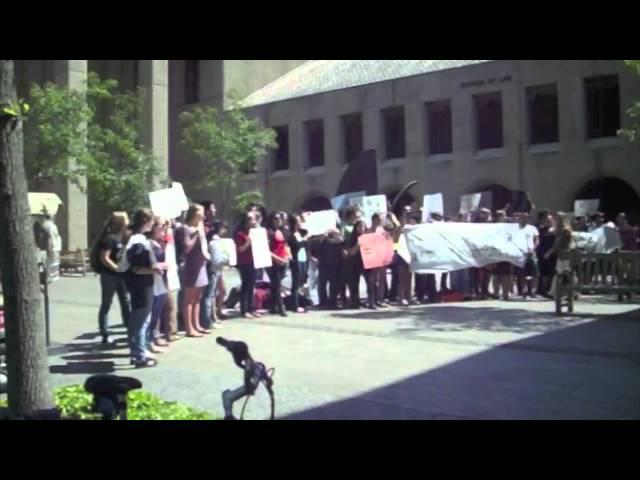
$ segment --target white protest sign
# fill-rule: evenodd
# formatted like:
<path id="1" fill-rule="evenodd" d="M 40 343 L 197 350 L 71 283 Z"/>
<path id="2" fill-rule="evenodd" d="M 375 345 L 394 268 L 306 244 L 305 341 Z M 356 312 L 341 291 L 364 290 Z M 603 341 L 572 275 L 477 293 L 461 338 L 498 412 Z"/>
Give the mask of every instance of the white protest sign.
<path id="1" fill-rule="evenodd" d="M 424 195 L 423 199 L 422 222 L 425 223 L 431 220 L 431 214 L 435 213 L 444 216 L 443 196 L 442 192 L 436 194 Z"/>
<path id="2" fill-rule="evenodd" d="M 399 256 L 407 262 L 407 264 L 411 264 L 411 256 L 408 247 L 407 240 L 405 234 L 401 234 L 399 238 L 397 252 Z"/>
<path id="3" fill-rule="evenodd" d="M 237 254 L 236 245 L 233 239 L 225 238 L 219 240 L 221 249 L 225 252 L 229 260 L 228 265 L 231 266 L 237 266 Z"/>
<path id="4" fill-rule="evenodd" d="M 249 233 L 249 236 L 251 240 L 251 244 L 254 266 L 257 269 L 267 268 L 272 266 L 272 261 L 271 252 L 269 246 L 268 238 L 266 229 L 262 228 L 252 228 Z"/>
<path id="5" fill-rule="evenodd" d="M 312 212 L 305 218 L 304 229 L 308 232 L 310 236 L 324 235 L 330 230 L 337 228 L 337 224 L 339 221 L 338 213 L 334 210 L 324 210 L 326 211 Z"/>
<path id="6" fill-rule="evenodd" d="M 593 215 L 598 212 L 600 201 L 599 199 L 583 199 L 581 200 L 575 200 L 574 205 L 574 215 L 577 217 L 582 217 L 589 216 Z"/>
<path id="7" fill-rule="evenodd" d="M 482 193 L 475 193 L 473 194 L 461 195 L 460 206 L 460 213 L 467 214 L 478 209 L 479 207 L 482 196 Z"/>
<path id="8" fill-rule="evenodd" d="M 453 271 L 473 267 L 483 267 L 492 263 L 507 262 L 522 267 L 525 260 L 525 253 L 513 242 L 519 227 L 515 224 L 437 223 L 429 223 L 416 226 L 405 230 L 409 252 L 411 256 L 411 272 L 427 270 Z"/>
<path id="9" fill-rule="evenodd" d="M 171 188 L 174 192 L 175 198 L 179 208 L 182 211 L 186 211 L 189 207 L 189 203 L 181 183 L 177 182 L 172 182 Z"/>
<path id="10" fill-rule="evenodd" d="M 155 191 L 149 193 L 149 199 L 152 212 L 153 210 L 154 215 L 170 219 L 180 216 L 181 212 L 180 207 L 176 200 L 176 192 L 172 189 L 163 189 Z"/>
<path id="11" fill-rule="evenodd" d="M 342 194 L 332 198 L 331 200 L 332 208 L 336 210 L 340 210 L 345 208 L 350 205 L 349 201 L 352 199 L 355 199 L 366 196 L 366 191 L 360 191 L 362 192 L 357 192 Z"/>
<path id="12" fill-rule="evenodd" d="M 369 196 L 357 198 L 353 198 L 349 200 L 350 204 L 358 207 L 367 226 L 369 229 L 371 226 L 371 218 L 373 214 L 377 213 L 381 214 L 383 221 L 387 211 L 387 199 L 385 195 L 375 195 L 373 196 Z"/>

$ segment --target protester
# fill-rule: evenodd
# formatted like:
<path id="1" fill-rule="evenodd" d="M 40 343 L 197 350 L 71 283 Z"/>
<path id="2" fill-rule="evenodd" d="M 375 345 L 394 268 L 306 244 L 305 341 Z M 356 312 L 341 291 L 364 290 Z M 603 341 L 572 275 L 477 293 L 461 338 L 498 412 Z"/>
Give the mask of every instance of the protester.
<path id="1" fill-rule="evenodd" d="M 109 344 L 108 323 L 108 315 L 112 302 L 115 293 L 118 297 L 123 325 L 128 329 L 131 313 L 131 309 L 124 275 L 119 271 L 119 266 L 124 250 L 123 240 L 129 221 L 125 212 L 117 212 L 111 216 L 97 240 L 92 249 L 91 255 L 93 270 L 100 276 L 101 296 L 101 303 L 98 315 L 98 325 L 103 344 Z"/>
<path id="2" fill-rule="evenodd" d="M 153 224 L 153 216 L 151 211 L 147 209 L 135 211 L 132 224 L 132 235 L 128 241 L 122 263 L 122 270 L 127 272 L 127 286 L 131 296 L 132 310 L 129 326 L 129 339 L 131 350 L 132 364 L 137 368 L 152 367 L 158 364 L 156 359 L 146 348 L 146 335 L 151 316 L 154 293 L 154 273 L 163 274 L 162 264 L 158 266 L 152 251 L 150 243 L 145 234 L 150 231 Z"/>
<path id="3" fill-rule="evenodd" d="M 201 202 L 204 213 L 203 223 L 205 234 L 205 238 L 213 226 L 217 212 L 215 204 L 212 201 L 209 200 Z"/>
<path id="4" fill-rule="evenodd" d="M 184 338 L 178 334 L 178 326 L 177 317 L 179 306 L 178 302 L 180 287 L 180 274 L 176 257 L 175 226 L 175 221 L 169 221 L 169 225 L 166 231 L 165 242 L 165 263 L 167 266 L 167 296 L 161 324 L 161 331 L 168 342 L 172 343 Z"/>
<path id="5" fill-rule="evenodd" d="M 318 272 L 318 298 L 320 308 L 329 309 L 338 309 L 338 305 L 337 301 L 340 285 L 341 263 L 343 252 L 343 240 L 338 231 L 331 231 L 321 237 L 311 245 L 311 254 L 314 260 L 317 264 Z M 328 296 L 327 289 L 329 290 Z"/>
<path id="6" fill-rule="evenodd" d="M 518 294 L 525 299 L 528 297 L 532 298 L 536 298 L 537 296 L 533 289 L 534 282 L 536 282 L 538 274 L 537 258 L 535 252 L 539 243 L 539 234 L 538 229 L 534 226 L 529 224 L 529 213 L 522 212 L 517 214 L 519 228 L 518 237 L 518 246 L 526 256 L 524 267 L 516 267 L 515 270 L 517 281 Z M 527 291 L 524 290 L 524 283 L 525 279 Z"/>
<path id="7" fill-rule="evenodd" d="M 367 288 L 367 308 L 374 310 L 378 309 L 375 302 L 375 290 L 372 279 L 372 275 L 364 269 L 363 261 L 360 246 L 358 241 L 360 236 L 366 233 L 366 226 L 363 220 L 358 220 L 354 225 L 353 231 L 348 244 L 346 245 L 349 256 L 352 257 L 352 277 L 350 278 L 351 284 L 349 288 L 349 292 L 355 292 L 355 296 L 352 300 L 356 309 L 360 308 L 360 302 L 359 287 L 361 275 L 365 277 Z"/>
<path id="8" fill-rule="evenodd" d="M 482 267 L 480 268 L 472 268 L 472 279 L 473 291 L 477 298 L 482 299 L 487 299 L 489 296 L 489 285 L 491 272 L 490 268 Z M 478 211 L 475 219 L 472 223 L 491 223 L 491 212 L 488 208 L 483 208 Z"/>
<path id="9" fill-rule="evenodd" d="M 225 224 L 221 221 L 214 221 L 210 226 L 209 232 L 207 236 L 209 257 L 208 268 L 208 274 L 209 282 L 204 291 L 201 307 L 205 312 L 201 317 L 201 323 L 204 329 L 217 328 L 221 327 L 221 322 L 218 316 L 219 312 L 218 303 L 219 296 L 218 291 L 221 286 L 224 266 L 229 264 L 229 257 L 222 247 L 221 242 L 221 235 L 225 234 L 226 230 Z"/>
<path id="10" fill-rule="evenodd" d="M 639 250 L 639 243 L 640 241 L 638 228 L 630 225 L 627 218 L 626 214 L 621 212 L 616 216 L 616 226 L 621 238 L 623 246 L 622 245 L 622 250 L 627 251 L 635 251 Z"/>
<path id="11" fill-rule="evenodd" d="M 536 254 L 538 261 L 540 277 L 539 278 L 538 294 L 546 298 L 551 298 L 550 295 L 551 282 L 555 273 L 556 255 L 552 255 L 550 258 L 546 258 L 546 253 L 552 248 L 555 241 L 555 233 L 553 229 L 553 220 L 549 212 L 545 210 L 538 213 L 537 227 L 539 234 L 539 242 L 536 250 Z"/>
<path id="12" fill-rule="evenodd" d="M 372 287 L 374 290 L 376 300 L 375 303 L 378 308 L 388 308 L 390 305 L 385 302 L 387 266 L 376 268 L 369 271 L 372 278 Z M 369 229 L 369 233 L 385 234 L 386 233 L 382 223 L 382 218 L 380 213 L 373 213 L 371 220 L 372 227 Z"/>
<path id="13" fill-rule="evenodd" d="M 60 255 L 62 248 L 62 240 L 57 226 L 55 223 L 54 217 L 45 211 L 42 226 L 43 230 L 47 233 L 49 240 L 49 244 L 47 250 L 47 265 L 50 270 L 55 265 L 59 267 L 60 261 Z"/>
<path id="14" fill-rule="evenodd" d="M 512 288 L 512 284 L 513 266 L 508 262 L 498 262 L 494 267 L 492 271 L 493 275 L 492 279 L 493 287 L 493 294 L 495 299 L 500 298 L 500 290 L 502 290 L 502 299 L 506 301 L 510 301 L 510 295 Z M 506 211 L 500 210 L 495 212 L 495 223 L 507 223 L 507 218 Z"/>
<path id="15" fill-rule="evenodd" d="M 550 250 L 545 255 L 545 259 L 549 259 L 555 254 L 557 258 L 555 269 L 556 274 L 553 280 L 551 290 L 555 293 L 555 284 L 558 280 L 558 275 L 571 274 L 572 270 L 570 253 L 575 249 L 575 241 L 568 216 L 562 212 L 557 212 L 556 219 L 555 234 L 556 236 L 554 244 Z"/>
<path id="16" fill-rule="evenodd" d="M 345 210 L 344 219 L 341 225 L 341 234 L 344 241 L 343 257 L 341 260 L 340 274 L 344 280 L 342 283 L 342 290 L 343 304 L 351 308 L 359 308 L 359 303 L 355 299 L 359 298 L 359 283 L 354 282 L 354 276 L 356 275 L 356 271 L 353 266 L 355 258 L 349 254 L 346 248 L 351 242 L 351 237 L 353 233 L 355 223 L 359 220 L 360 213 L 356 206 L 350 206 Z M 346 293 L 347 287 L 349 290 L 349 303 L 345 302 Z M 358 291 L 350 290 L 355 284 Z"/>
<path id="17" fill-rule="evenodd" d="M 152 308 L 151 317 L 147 331 L 146 345 L 147 350 L 153 353 L 163 353 L 162 347 L 166 347 L 170 344 L 161 338 L 160 329 L 161 320 L 163 316 L 165 306 L 168 292 L 167 275 L 168 266 L 165 261 L 166 234 L 169 224 L 164 218 L 156 217 L 150 233 L 150 244 L 156 262 L 156 266 L 163 270 L 154 272 L 154 294 Z"/>
<path id="18" fill-rule="evenodd" d="M 298 313 L 305 313 L 307 310 L 300 305 L 300 290 L 305 282 L 307 263 L 307 233 L 301 229 L 301 218 L 297 215 L 290 215 L 288 220 L 289 228 L 288 243 L 291 255 L 290 267 L 291 275 L 291 311 Z"/>
<path id="19" fill-rule="evenodd" d="M 254 291 L 256 279 L 256 270 L 254 266 L 251 241 L 249 234 L 251 229 L 257 226 L 256 217 L 254 213 L 246 213 L 242 218 L 239 226 L 234 236 L 234 240 L 237 250 L 237 267 L 240 273 L 241 279 L 240 304 L 241 313 L 243 317 L 248 319 L 261 317 L 261 315 L 255 312 L 254 305 Z"/>
<path id="20" fill-rule="evenodd" d="M 591 232 L 605 225 L 606 221 L 606 218 L 603 212 L 597 212 L 597 213 L 593 215 L 591 219 L 592 223 L 589 227 L 588 231 Z"/>
<path id="21" fill-rule="evenodd" d="M 185 255 L 185 261 L 181 281 L 183 292 L 183 302 L 182 309 L 187 337 L 198 338 L 211 333 L 200 325 L 200 304 L 203 291 L 208 284 L 207 265 L 209 258 L 204 230 L 204 211 L 202 205 L 191 205 L 186 214 L 182 247 Z"/>
<path id="22" fill-rule="evenodd" d="M 290 259 L 289 251 L 287 245 L 287 239 L 283 230 L 284 225 L 283 216 L 279 211 L 271 215 L 268 222 L 268 237 L 272 260 L 272 266 L 267 269 L 268 274 L 271 286 L 271 313 L 286 317 L 287 315 L 282 296 L 281 284 L 286 272 L 286 268 Z"/>

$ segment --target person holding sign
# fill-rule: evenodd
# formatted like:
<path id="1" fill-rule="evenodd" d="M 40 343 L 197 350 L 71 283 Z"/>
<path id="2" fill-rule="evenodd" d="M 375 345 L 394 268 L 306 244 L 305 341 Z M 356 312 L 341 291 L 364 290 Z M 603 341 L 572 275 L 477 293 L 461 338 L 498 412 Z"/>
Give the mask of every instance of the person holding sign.
<path id="1" fill-rule="evenodd" d="M 282 214 L 278 211 L 270 216 L 268 224 L 268 231 L 269 245 L 273 264 L 267 270 L 271 285 L 271 314 L 277 313 L 283 317 L 287 316 L 281 292 L 281 284 L 286 272 L 286 268 L 290 259 L 289 251 L 287 245 L 287 240 L 283 231 L 284 221 Z"/>
<path id="2" fill-rule="evenodd" d="M 374 291 L 376 299 L 376 306 L 380 308 L 387 308 L 391 306 L 384 301 L 387 284 L 386 286 L 387 265 L 373 269 L 371 272 Z M 374 233 L 384 234 L 385 230 L 382 225 L 382 219 L 379 213 L 372 214 L 371 220 L 372 226 L 369 232 Z"/>
<path id="3" fill-rule="evenodd" d="M 373 284 L 373 277 L 371 271 L 366 271 L 364 267 L 361 249 L 358 238 L 366 233 L 366 226 L 363 220 L 358 220 L 354 225 L 353 231 L 347 246 L 348 255 L 352 258 L 352 263 L 353 275 L 350 280 L 349 290 L 353 296 L 354 292 L 356 296 L 351 298 L 355 309 L 359 309 L 360 305 L 359 288 L 361 275 L 365 277 L 367 288 L 367 308 L 374 310 L 378 310 L 375 301 L 375 288 Z"/>
<path id="4" fill-rule="evenodd" d="M 207 244 L 204 229 L 204 208 L 200 205 L 192 205 L 187 211 L 182 239 L 183 243 L 183 251 L 185 255 L 185 262 L 181 282 L 184 290 L 183 301 L 183 316 L 187 337 L 199 338 L 204 334 L 211 334 L 205 329 L 200 325 L 200 304 L 204 287 L 208 286 L 207 265 L 209 254 L 206 248 Z"/>
<path id="5" fill-rule="evenodd" d="M 249 234 L 251 229 L 257 226 L 256 218 L 254 214 L 250 212 L 245 214 L 242 218 L 241 223 L 234 236 L 234 240 L 237 248 L 237 267 L 240 273 L 241 280 L 240 303 L 241 315 L 247 319 L 258 318 L 262 316 L 255 312 L 253 300 L 256 278 L 256 272 L 254 264 L 251 241 Z"/>

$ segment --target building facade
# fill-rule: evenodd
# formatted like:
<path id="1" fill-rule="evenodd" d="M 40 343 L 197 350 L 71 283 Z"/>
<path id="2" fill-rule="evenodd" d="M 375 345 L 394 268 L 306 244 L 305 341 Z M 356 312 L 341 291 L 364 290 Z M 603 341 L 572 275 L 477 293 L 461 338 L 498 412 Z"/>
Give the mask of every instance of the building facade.
<path id="1" fill-rule="evenodd" d="M 423 194 L 443 192 L 446 214 L 457 213 L 460 195 L 491 189 L 528 191 L 537 207 L 571 211 L 575 198 L 602 198 L 601 209 L 609 213 L 627 209 L 635 221 L 640 220 L 640 146 L 618 136 L 616 131 L 629 125 L 626 111 L 640 96 L 640 81 L 620 61 L 602 60 L 313 60 L 18 60 L 16 71 L 20 97 L 27 98 L 30 83 L 53 82 L 83 90 L 89 70 L 119 81 L 122 89 L 140 88 L 145 101 L 141 138 L 157 157 L 161 171 L 183 184 L 190 199 L 219 199 L 218 191 L 196 187 L 199 162 L 181 147 L 179 114 L 198 106 L 226 107 L 230 92 L 244 99 L 247 113 L 277 131 L 278 146 L 269 157 L 260 161 L 256 173 L 245 176 L 240 189 L 262 191 L 270 208 L 292 210 L 311 205 L 325 205 L 335 192 L 349 162 L 365 150 L 375 150 L 379 191 L 392 195 L 412 179 L 420 181 L 412 193 L 419 205 Z M 57 220 L 67 249 L 85 248 L 96 235 L 108 212 L 72 185 L 59 182 L 46 189 L 59 194 L 64 204 Z"/>
<path id="2" fill-rule="evenodd" d="M 640 96 L 640 81 L 620 61 L 598 60 L 516 60 L 508 61 L 332 61 L 335 65 L 316 66 L 318 79 L 304 65 L 247 98 L 249 112 L 277 131 L 280 147 L 262 163 L 257 173 L 246 177 L 243 188 L 263 190 L 270 208 L 295 209 L 313 199 L 333 197 L 347 163 L 362 150 L 376 150 L 380 191 L 393 194 L 409 181 L 419 180 L 414 195 L 420 204 L 423 194 L 443 192 L 446 214 L 458 213 L 460 195 L 491 189 L 528 191 L 536 207 L 572 211 L 575 198 L 602 198 L 601 208 L 609 212 L 631 210 L 636 221 L 640 219 L 640 146 L 618 136 L 616 131 L 629 125 L 626 111 Z M 390 63 L 435 62 L 429 72 L 378 81 Z M 323 85 L 355 85 L 323 92 Z M 362 72 L 362 63 L 368 63 L 369 72 Z"/>

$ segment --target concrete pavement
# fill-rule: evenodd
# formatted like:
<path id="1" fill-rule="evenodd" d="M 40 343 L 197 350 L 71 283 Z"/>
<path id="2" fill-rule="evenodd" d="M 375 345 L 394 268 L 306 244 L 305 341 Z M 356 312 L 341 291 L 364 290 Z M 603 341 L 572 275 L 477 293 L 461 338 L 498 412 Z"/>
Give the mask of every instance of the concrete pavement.
<path id="1" fill-rule="evenodd" d="M 254 357 L 276 368 L 275 383 L 279 418 L 344 419 L 606 419 L 640 418 L 640 315 L 637 304 L 619 304 L 606 298 L 587 297 L 579 302 L 572 316 L 554 317 L 552 302 L 490 301 L 369 311 L 314 312 L 286 317 L 267 317 L 257 320 L 231 319 L 216 334 L 248 342 Z M 111 372 L 139 377 L 146 388 L 164 397 L 220 414 L 220 391 L 240 384 L 242 372 L 234 366 L 228 353 L 214 343 L 214 336 L 183 340 L 172 345 L 168 353 L 161 355 L 158 368 L 136 370 L 129 368 L 127 348 L 102 349 L 98 344 L 97 319 L 100 286 L 96 277 L 64 278 L 51 287 L 53 344 L 50 361 L 53 385 L 80 383 L 90 374 Z M 250 401 L 248 414 L 260 416 L 267 402 L 262 396 Z M 118 307 L 114 305 L 112 319 L 118 319 Z"/>

